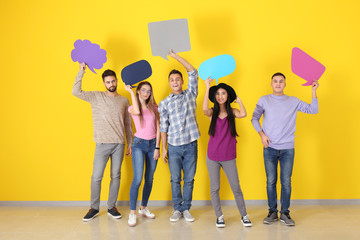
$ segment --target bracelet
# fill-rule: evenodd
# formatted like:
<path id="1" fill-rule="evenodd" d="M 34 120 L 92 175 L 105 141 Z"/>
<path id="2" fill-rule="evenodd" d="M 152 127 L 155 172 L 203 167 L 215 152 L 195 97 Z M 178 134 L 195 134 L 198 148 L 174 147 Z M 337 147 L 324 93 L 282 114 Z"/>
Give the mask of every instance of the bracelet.
<path id="1" fill-rule="evenodd" d="M 158 147 L 155 148 L 156 150 L 160 150 L 160 148 Z"/>

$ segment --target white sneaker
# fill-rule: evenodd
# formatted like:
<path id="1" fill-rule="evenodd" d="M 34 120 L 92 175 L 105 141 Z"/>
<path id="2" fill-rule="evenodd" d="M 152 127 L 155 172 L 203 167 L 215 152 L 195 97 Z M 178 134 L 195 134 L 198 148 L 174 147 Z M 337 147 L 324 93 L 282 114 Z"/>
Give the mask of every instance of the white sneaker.
<path id="1" fill-rule="evenodd" d="M 185 210 L 183 213 L 183 215 L 186 221 L 189 222 L 193 222 L 195 219 L 194 218 L 189 211 L 190 210 Z"/>
<path id="2" fill-rule="evenodd" d="M 217 218 L 216 225 L 216 227 L 221 228 L 225 228 L 225 224 L 224 217 L 222 214 L 221 216 Z"/>
<path id="3" fill-rule="evenodd" d="M 176 210 L 175 210 L 170 218 L 171 223 L 172 222 L 176 222 L 181 218 L 182 214 L 180 211 Z"/>
<path id="4" fill-rule="evenodd" d="M 139 209 L 139 215 L 141 215 L 148 218 L 153 219 L 155 218 L 155 214 L 152 213 L 146 208 L 142 209 Z"/>
<path id="5" fill-rule="evenodd" d="M 136 224 L 136 214 L 130 213 L 129 215 L 128 224 L 130 227 L 134 227 Z"/>
<path id="6" fill-rule="evenodd" d="M 243 217 L 242 217 L 241 221 L 243 225 L 243 226 L 247 227 L 251 227 L 252 225 L 251 221 L 250 220 L 247 215 Z"/>

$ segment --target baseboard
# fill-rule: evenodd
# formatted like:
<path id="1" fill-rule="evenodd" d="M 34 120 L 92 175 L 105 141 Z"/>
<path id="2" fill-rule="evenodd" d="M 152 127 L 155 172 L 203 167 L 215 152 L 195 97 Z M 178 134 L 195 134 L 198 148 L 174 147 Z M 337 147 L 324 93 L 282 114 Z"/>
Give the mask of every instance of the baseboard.
<path id="1" fill-rule="evenodd" d="M 0 206 L 41 206 L 89 206 L 89 201 L 0 201 Z M 360 205 L 360 199 L 313 199 L 299 200 L 295 199 L 291 201 L 291 205 Z M 155 206 L 173 206 L 172 201 L 167 201 L 161 200 L 159 201 L 149 201 L 148 205 Z M 211 200 L 195 200 L 191 202 L 193 206 L 206 206 L 211 205 Z M 267 200 L 245 200 L 246 205 L 267 205 Z M 220 205 L 226 206 L 226 205 L 230 206 L 235 205 L 235 200 L 222 200 Z M 129 201 L 118 201 L 116 206 L 129 206 Z M 107 201 L 101 201 L 100 206 L 107 206 Z M 137 203 L 140 204 L 140 202 Z"/>

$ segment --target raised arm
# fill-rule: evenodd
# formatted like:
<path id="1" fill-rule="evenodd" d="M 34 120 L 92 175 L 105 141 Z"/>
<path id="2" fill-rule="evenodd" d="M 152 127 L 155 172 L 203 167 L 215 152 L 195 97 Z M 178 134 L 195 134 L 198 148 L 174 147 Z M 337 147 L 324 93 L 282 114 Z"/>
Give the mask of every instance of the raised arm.
<path id="1" fill-rule="evenodd" d="M 214 80 L 209 77 L 204 81 L 205 83 L 206 89 L 204 97 L 203 104 L 202 108 L 204 113 L 207 117 L 211 117 L 213 112 L 213 110 L 208 107 L 209 103 L 209 95 L 210 83 Z"/>
<path id="2" fill-rule="evenodd" d="M 170 49 L 170 53 L 169 56 L 175 59 L 182 64 L 185 68 L 187 72 L 191 72 L 195 70 L 195 68 L 188 62 L 183 58 L 175 53 L 171 50 Z"/>
<path id="3" fill-rule="evenodd" d="M 89 97 L 91 96 L 88 96 L 87 92 L 83 91 L 82 88 L 82 80 L 84 73 L 85 75 L 86 64 L 84 63 L 80 63 L 79 66 L 80 68 L 75 80 L 75 82 L 73 86 L 72 93 L 75 96 L 81 99 L 89 102 Z"/>
<path id="4" fill-rule="evenodd" d="M 311 104 L 307 104 L 306 102 L 300 101 L 298 105 L 298 111 L 309 114 L 317 114 L 319 111 L 319 105 L 316 92 L 319 85 L 320 84 L 316 81 L 314 81 L 312 85 L 312 99 Z"/>
<path id="5" fill-rule="evenodd" d="M 243 118 L 247 116 L 247 113 L 245 107 L 242 102 L 240 98 L 237 95 L 236 102 L 237 104 L 238 102 L 240 109 L 241 110 L 235 109 L 233 109 L 234 115 L 237 118 Z"/>
<path id="6" fill-rule="evenodd" d="M 125 84 L 125 90 L 129 92 L 131 96 L 132 108 L 129 110 L 130 114 L 135 115 L 139 115 L 140 113 L 140 107 L 138 103 L 138 100 L 136 99 L 136 95 L 133 91 L 131 86 Z"/>
<path id="7" fill-rule="evenodd" d="M 85 71 L 86 69 L 86 63 L 82 62 L 84 63 L 80 63 L 79 65 L 80 69 L 81 70 Z"/>
<path id="8" fill-rule="evenodd" d="M 312 87 L 312 97 L 313 99 L 317 98 L 317 92 L 316 94 L 317 89 L 319 86 L 319 84 L 317 80 L 313 82 Z"/>

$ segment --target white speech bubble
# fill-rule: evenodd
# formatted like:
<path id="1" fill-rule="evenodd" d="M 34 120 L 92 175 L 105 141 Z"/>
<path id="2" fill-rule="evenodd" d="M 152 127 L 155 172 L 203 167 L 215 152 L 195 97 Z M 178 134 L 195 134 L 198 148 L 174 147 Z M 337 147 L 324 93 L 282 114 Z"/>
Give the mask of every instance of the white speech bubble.
<path id="1" fill-rule="evenodd" d="M 160 56 L 165 59 L 168 60 L 167 56 L 170 52 L 171 48 L 175 53 L 189 51 L 191 50 L 189 32 L 187 19 L 176 19 L 174 20 L 169 20 L 165 21 L 153 22 L 149 23 L 148 26 L 151 48 L 153 56 Z"/>

